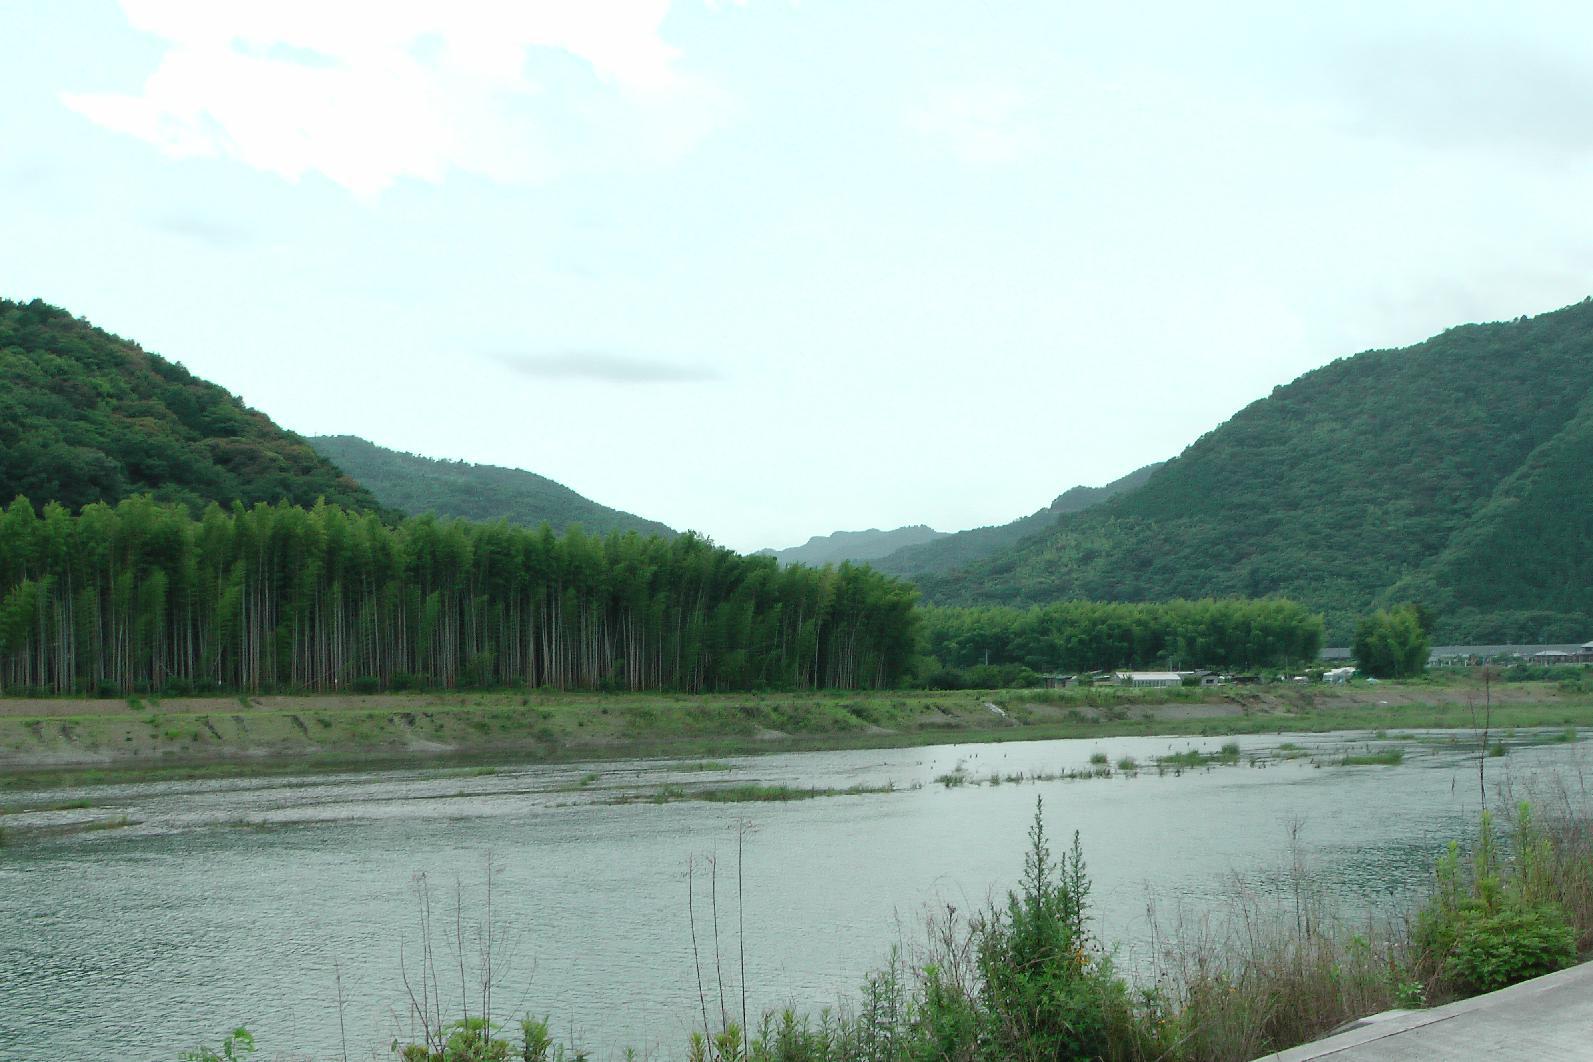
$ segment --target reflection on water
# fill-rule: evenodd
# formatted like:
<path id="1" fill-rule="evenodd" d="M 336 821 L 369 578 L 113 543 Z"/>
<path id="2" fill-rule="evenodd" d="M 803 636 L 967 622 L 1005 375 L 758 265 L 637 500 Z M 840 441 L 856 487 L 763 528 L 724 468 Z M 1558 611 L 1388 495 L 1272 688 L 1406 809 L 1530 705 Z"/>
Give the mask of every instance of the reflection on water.
<path id="1" fill-rule="evenodd" d="M 1240 766 L 1078 781 L 978 784 L 989 777 L 1087 770 L 1092 752 L 1148 763 L 1191 747 L 1215 752 L 1225 739 L 1126 738 L 777 755 L 705 765 L 663 760 L 220 781 L 135 784 L 29 794 L 27 804 L 60 808 L 6 815 L 11 845 L 0 850 L 0 1057 L 22 1061 L 79 1058 L 167 1059 L 240 1023 L 255 1032 L 266 1058 L 341 1058 L 336 979 L 341 978 L 349 1058 L 382 1058 L 404 1026 L 399 945 L 416 937 L 415 874 L 475 898 L 488 857 L 498 869 L 494 906 L 509 927 L 513 950 L 497 999 L 503 1014 L 551 1015 L 555 1028 L 609 1058 L 624 1044 L 678 1056 L 698 1006 L 686 912 L 685 867 L 690 856 L 718 852 L 722 875 L 732 862 L 738 820 L 754 823 L 745 848 L 747 979 L 754 1009 L 791 1004 L 813 1011 L 847 996 L 898 940 L 914 941 L 924 906 L 949 902 L 964 911 L 1016 883 L 1036 794 L 1054 833 L 1081 832 L 1099 930 L 1131 968 L 1148 941 L 1147 900 L 1199 912 L 1219 908 L 1237 889 L 1286 890 L 1292 837 L 1323 887 L 1355 910 L 1395 905 L 1424 880 L 1441 845 L 1471 832 L 1479 800 L 1475 748 L 1441 735 L 1390 741 L 1346 734 L 1243 737 Z M 818 788 L 895 785 L 898 792 L 779 803 L 614 803 L 617 797 L 751 782 Z M 1584 770 L 1586 744 L 1540 744 L 1524 733 L 1509 756 L 1487 760 L 1490 782 L 1522 784 L 1543 770 Z M 1400 766 L 1330 767 L 1348 745 L 1404 748 Z M 126 817 L 129 825 L 80 833 L 60 828 Z M 950 789 L 933 780 L 960 767 L 971 784 Z M 1271 756 L 1284 741 L 1300 747 L 1295 760 Z"/>

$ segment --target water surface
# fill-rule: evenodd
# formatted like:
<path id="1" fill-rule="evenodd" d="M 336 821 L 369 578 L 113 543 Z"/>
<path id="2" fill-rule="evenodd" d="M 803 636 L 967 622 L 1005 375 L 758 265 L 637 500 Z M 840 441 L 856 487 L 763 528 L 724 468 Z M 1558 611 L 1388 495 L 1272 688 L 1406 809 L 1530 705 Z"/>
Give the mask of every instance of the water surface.
<path id="1" fill-rule="evenodd" d="M 698 932 L 714 1012 L 709 872 L 700 858 L 717 854 L 721 945 L 732 1013 L 739 1011 L 735 889 L 737 823 L 750 821 L 743 857 L 746 973 L 752 1011 L 791 1004 L 809 1012 L 847 997 L 896 942 L 916 943 L 925 907 L 950 904 L 966 912 L 1017 882 L 1037 794 L 1059 846 L 1077 828 L 1092 876 L 1095 923 L 1131 968 L 1149 947 L 1148 900 L 1196 913 L 1222 909 L 1238 889 L 1287 890 L 1291 843 L 1309 859 L 1315 880 L 1352 911 L 1395 907 L 1429 876 L 1432 859 L 1448 840 L 1471 834 L 1479 803 L 1475 746 L 1443 733 L 1390 741 L 1364 734 L 1259 736 L 1234 739 L 1126 738 L 790 754 L 730 759 L 711 772 L 674 759 L 500 768 L 491 774 L 432 769 L 244 780 L 129 784 L 28 794 L 33 806 L 90 800 L 92 806 L 6 815 L 10 845 L 0 849 L 0 1057 L 25 1062 L 74 1058 L 168 1059 L 241 1023 L 257 1034 L 263 1058 L 343 1058 L 388 1058 L 391 1039 L 409 1029 L 399 951 L 414 960 L 419 941 L 416 875 L 425 874 L 436 895 L 439 942 L 452 931 L 456 880 L 462 883 L 466 923 L 481 921 L 485 864 L 494 863 L 493 923 L 501 928 L 495 1012 L 551 1016 L 556 1029 L 607 1059 L 628 1044 L 659 1058 L 678 1057 L 700 1010 L 687 907 L 687 861 L 697 856 Z M 1151 764 L 1157 756 L 1192 748 L 1214 751 L 1227 739 L 1245 749 L 1240 766 L 1085 780 L 943 786 L 934 779 L 960 767 L 969 778 L 1087 770 L 1092 752 Z M 896 792 L 779 803 L 613 803 L 625 796 L 751 782 L 823 787 L 894 785 Z M 1490 788 L 1587 767 L 1587 744 L 1547 744 L 1524 732 L 1509 756 L 1487 759 Z M 1405 748 L 1400 766 L 1328 767 L 1346 748 Z M 126 816 L 129 826 L 73 833 L 63 828 Z M 1309 754 L 1293 761 L 1275 758 L 1285 740 Z M 441 982 L 456 1000 L 457 968 Z"/>

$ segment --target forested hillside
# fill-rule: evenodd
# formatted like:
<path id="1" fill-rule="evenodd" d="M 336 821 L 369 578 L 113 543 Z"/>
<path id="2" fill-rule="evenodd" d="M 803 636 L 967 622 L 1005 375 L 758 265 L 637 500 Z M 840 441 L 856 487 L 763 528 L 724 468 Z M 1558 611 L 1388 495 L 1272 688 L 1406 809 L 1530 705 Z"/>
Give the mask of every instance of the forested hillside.
<path id="1" fill-rule="evenodd" d="M 918 579 L 929 598 L 938 602 L 1027 604 L 1074 598 L 1119 601 L 1281 594 L 1326 613 L 1329 640 L 1346 639 L 1357 618 L 1377 604 L 1409 596 L 1438 610 L 1440 641 L 1575 640 L 1593 636 L 1589 605 L 1593 438 L 1587 403 L 1593 381 L 1593 301 L 1506 323 L 1460 326 L 1408 349 L 1372 351 L 1336 361 L 1281 387 L 1197 441 L 1136 490 L 1059 521 L 1054 530 L 953 572 Z"/>
<path id="2" fill-rule="evenodd" d="M 818 570 L 740 556 L 689 534 L 672 540 L 617 533 L 602 537 L 422 517 L 391 528 L 376 517 L 326 505 L 208 508 L 201 517 L 139 497 L 112 506 L 91 503 L 76 517 L 52 502 L 41 513 L 21 499 L 0 514 L 0 693 L 259 691 L 521 686 L 620 690 L 890 687 L 906 672 L 918 647 L 915 594 L 909 586 L 860 566 Z"/>
<path id="3" fill-rule="evenodd" d="M 841 531 L 828 535 L 811 537 L 804 545 L 778 550 L 768 549 L 760 551 L 758 555 L 772 556 L 784 564 L 800 563 L 817 566 L 847 562 L 872 562 L 891 554 L 904 547 L 930 542 L 950 536 L 925 525 L 912 525 L 885 531 L 874 529 L 853 532 Z"/>
<path id="4" fill-rule="evenodd" d="M 1398 584 L 1387 598 L 1424 602 L 1448 620 L 1452 631 L 1479 631 L 1504 641 L 1526 642 L 1543 640 L 1579 643 L 1593 637 L 1593 395 L 1589 395 L 1566 427 L 1531 453 L 1519 469 L 1503 482 L 1477 516 L 1458 532 L 1433 563 Z"/>
<path id="5" fill-rule="evenodd" d="M 669 537 L 676 533 L 664 524 L 603 506 L 550 479 L 525 470 L 434 459 L 383 448 L 356 436 L 315 436 L 309 442 L 324 457 L 354 477 L 384 505 L 415 516 L 426 513 L 484 521 L 503 519 L 521 526 L 536 527 L 546 522 L 558 532 L 576 524 L 594 535 L 623 530 Z"/>
<path id="6" fill-rule="evenodd" d="M 1075 486 L 1057 497 L 1048 507 L 1006 524 L 970 529 L 920 544 L 905 546 L 871 563 L 877 568 L 894 575 L 915 578 L 928 574 L 948 572 L 1013 546 L 1025 538 L 1048 531 L 1061 516 L 1082 511 L 1141 486 L 1161 464 L 1157 463 L 1143 467 L 1101 487 Z"/>
<path id="7" fill-rule="evenodd" d="M 114 502 L 141 491 L 197 511 L 207 502 L 229 503 L 283 500 L 308 506 L 321 497 L 339 505 L 375 509 L 376 500 L 297 437 L 218 386 L 197 378 L 181 367 L 38 300 L 24 304 L 0 299 L 0 505 L 19 495 L 76 508 L 95 501 Z"/>

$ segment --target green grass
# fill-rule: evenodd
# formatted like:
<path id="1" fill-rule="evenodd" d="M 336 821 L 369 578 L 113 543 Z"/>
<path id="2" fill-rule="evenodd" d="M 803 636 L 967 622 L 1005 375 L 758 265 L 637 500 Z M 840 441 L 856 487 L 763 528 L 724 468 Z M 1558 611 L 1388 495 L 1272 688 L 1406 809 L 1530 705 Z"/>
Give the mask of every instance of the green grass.
<path id="1" fill-rule="evenodd" d="M 1361 754 L 1346 754 L 1339 762 L 1341 766 L 1393 766 L 1403 763 L 1405 755 L 1403 750 L 1394 749 L 1376 752 L 1369 752 Z"/>
<path id="2" fill-rule="evenodd" d="M 94 804 L 86 799 L 75 799 L 66 801 L 55 802 L 39 805 L 13 805 L 0 808 L 0 814 L 17 814 L 27 812 L 78 810 L 91 808 Z"/>
<path id="3" fill-rule="evenodd" d="M 1178 769 L 1192 769 L 1216 765 L 1232 765 L 1238 763 L 1240 758 L 1240 748 L 1236 742 L 1227 742 L 1216 753 L 1192 749 L 1156 757 L 1158 767 Z"/>
<path id="4" fill-rule="evenodd" d="M 665 786 L 651 794 L 617 797 L 612 802 L 617 804 L 642 802 L 658 804 L 688 801 L 731 803 L 789 802 L 829 797 L 892 793 L 897 791 L 893 785 L 873 786 L 856 785 L 846 788 L 798 787 L 783 785 L 746 784 L 742 785 L 693 790 L 676 785 Z"/>

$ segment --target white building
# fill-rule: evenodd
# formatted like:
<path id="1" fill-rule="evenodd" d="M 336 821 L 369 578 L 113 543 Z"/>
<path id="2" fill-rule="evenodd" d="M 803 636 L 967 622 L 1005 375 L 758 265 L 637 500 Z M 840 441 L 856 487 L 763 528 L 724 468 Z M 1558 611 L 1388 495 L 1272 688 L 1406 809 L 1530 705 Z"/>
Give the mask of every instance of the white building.
<path id="1" fill-rule="evenodd" d="M 1348 682 L 1352 678 L 1356 671 L 1355 667 L 1346 666 L 1332 669 L 1325 672 L 1323 676 L 1324 681 L 1333 684 L 1342 684 Z"/>

